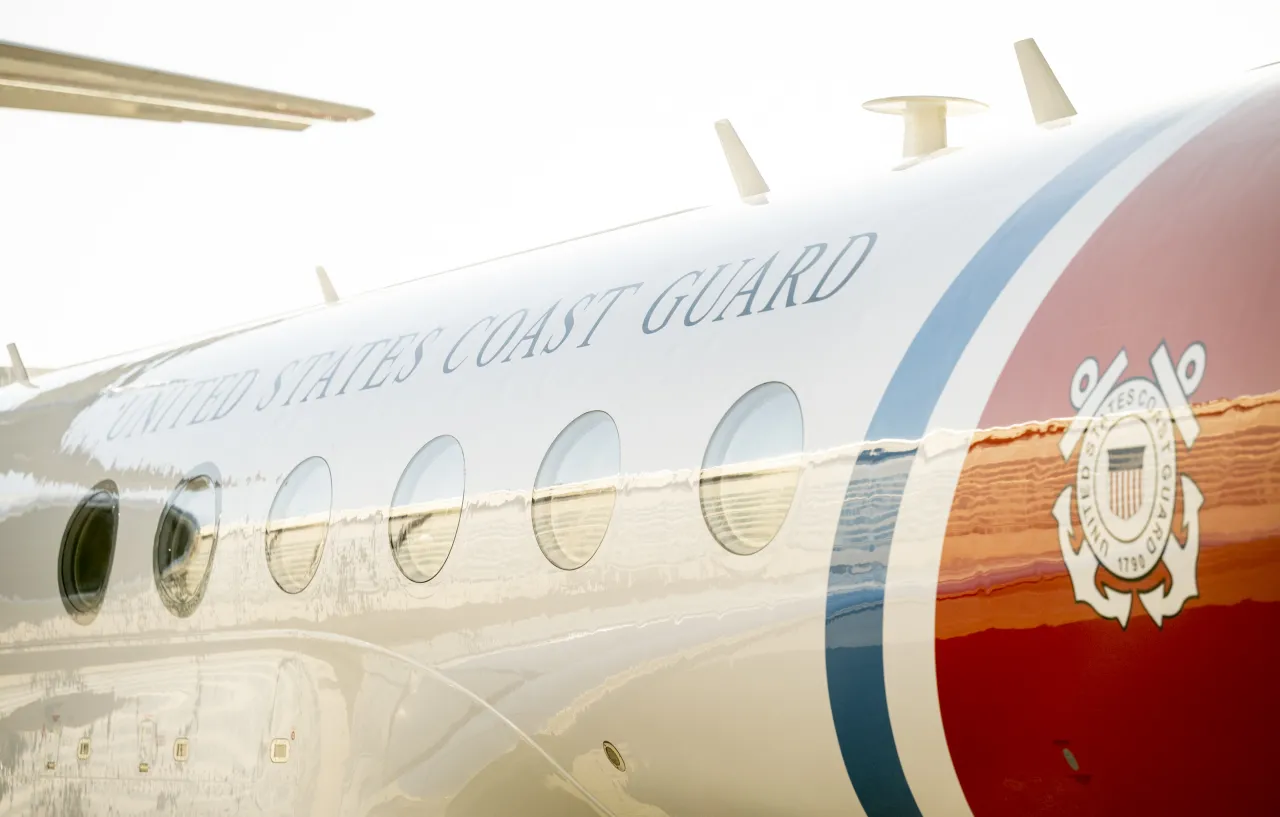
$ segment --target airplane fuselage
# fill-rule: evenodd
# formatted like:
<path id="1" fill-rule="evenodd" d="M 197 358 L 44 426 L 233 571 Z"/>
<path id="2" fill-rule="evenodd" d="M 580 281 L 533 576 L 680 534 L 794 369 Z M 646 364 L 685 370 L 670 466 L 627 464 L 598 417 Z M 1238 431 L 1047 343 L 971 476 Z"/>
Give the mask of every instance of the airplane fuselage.
<path id="1" fill-rule="evenodd" d="M 963 151 L 807 200 L 698 211 L 404 285 L 184 344 L 111 358 L 0 390 L 0 812 L 19 814 L 683 815 L 688 814 L 945 815 L 1270 813 L 1269 749 L 1280 720 L 1272 689 L 1280 623 L 1280 150 L 1280 79 L 1262 70 L 1219 92 L 1120 121 L 1072 124 L 998 152 Z M 174 292 L 150 294 L 156 309 L 200 309 Z"/>

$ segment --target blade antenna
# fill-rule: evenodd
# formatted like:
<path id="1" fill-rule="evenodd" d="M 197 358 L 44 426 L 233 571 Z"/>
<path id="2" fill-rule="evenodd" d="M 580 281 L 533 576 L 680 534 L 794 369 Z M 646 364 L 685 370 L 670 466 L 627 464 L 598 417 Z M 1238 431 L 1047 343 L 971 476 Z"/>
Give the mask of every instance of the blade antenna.
<path id="1" fill-rule="evenodd" d="M 1036 124 L 1043 127 L 1052 127 L 1066 124 L 1077 112 L 1034 39 L 1029 38 L 1014 43 L 1015 50 L 1028 98 Z"/>
<path id="2" fill-rule="evenodd" d="M 745 203 L 753 205 L 767 204 L 770 189 L 731 123 L 726 119 L 715 122 L 715 129 L 740 198 Z"/>
<path id="3" fill-rule="evenodd" d="M 339 297 L 325 269 L 321 266 L 316 266 L 316 273 L 321 290 L 326 304 L 331 304 L 339 301 Z"/>
<path id="4" fill-rule="evenodd" d="M 28 371 L 22 359 L 16 343 L 8 343 L 7 347 L 11 362 L 14 377 L 14 381 L 29 386 L 33 385 L 30 379 Z"/>

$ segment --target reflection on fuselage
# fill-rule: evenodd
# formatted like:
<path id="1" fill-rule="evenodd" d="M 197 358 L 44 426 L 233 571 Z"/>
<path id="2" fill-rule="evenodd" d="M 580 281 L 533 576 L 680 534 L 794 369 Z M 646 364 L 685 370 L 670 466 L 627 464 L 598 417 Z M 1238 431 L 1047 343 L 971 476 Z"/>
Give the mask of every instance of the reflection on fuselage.
<path id="1" fill-rule="evenodd" d="M 639 807 L 620 786 L 611 805 L 586 798 L 568 778 L 611 780 L 618 770 L 598 765 L 596 736 L 626 736 L 619 750 L 639 753 L 661 718 L 700 720 L 719 738 L 750 741 L 757 725 L 734 726 L 701 710 L 711 696 L 745 708 L 753 705 L 741 674 L 753 661 L 806 660 L 788 646 L 825 592 L 812 575 L 825 576 L 829 537 L 856 456 L 874 445 L 847 447 L 731 467 L 626 475 L 616 483 L 559 485 L 540 503 L 533 492 L 495 492 L 397 509 L 360 508 L 260 523 L 224 522 L 209 594 L 190 620 L 174 619 L 156 601 L 154 585 L 140 577 L 112 583 L 113 602 L 98 619 L 92 639 L 49 604 L 6 605 L 3 634 L 6 668 L 0 712 L 15 713 L 4 728 L 11 739 L 1 791 L 18 810 L 62 803 L 42 780 L 70 786 L 85 805 L 108 801 L 125 812 L 145 813 L 157 798 L 214 814 L 217 802 L 255 802 L 258 808 L 316 808 L 322 797 L 353 803 L 327 780 L 351 753 L 412 752 L 385 760 L 396 772 L 397 809 L 437 796 L 465 799 L 480 808 L 552 814 Z M 940 610 L 979 602 L 1049 563 L 1010 554 L 1007 560 L 984 555 L 980 572 L 944 568 Z M 405 580 L 392 557 L 389 531 L 399 528 L 410 538 L 436 525 L 447 543 L 456 524 L 459 539 L 443 570 L 425 585 Z M 541 570 L 534 529 L 540 517 L 552 538 L 582 522 L 608 528 L 602 550 L 580 571 Z M 294 540 L 310 548 L 327 523 L 329 540 L 311 586 L 297 595 L 284 594 L 271 578 L 263 551 L 270 536 L 283 554 Z M 1254 435 L 1274 398 L 1205 406 L 1205 451 L 1264 451 L 1252 443 L 1216 441 L 1221 435 Z M 1037 460 L 1025 445 L 1051 445 L 1064 424 L 1043 423 L 974 434 L 974 452 L 998 444 L 1014 485 Z M 553 753 L 566 741 L 579 746 L 554 795 L 480 784 Z M 773 528 L 782 519 L 777 540 L 751 557 L 723 556 L 708 529 L 727 524 L 735 534 Z M 969 433 L 939 432 L 916 444 L 920 468 L 968 448 Z M 850 561 L 850 590 L 879 576 L 872 554 Z M 566 645 L 582 639 L 608 646 L 591 659 L 562 660 Z M 885 486 L 900 479 L 905 458 L 883 455 Z M 592 707 L 607 694 L 626 699 L 603 723 Z M 952 532 L 981 503 L 960 494 Z M 272 762 L 270 744 L 285 739 L 291 744 L 288 762 Z M 939 612 L 940 637 L 970 617 Z M 696 761 L 670 746 L 663 767 Z M 438 791 L 440 779 L 473 781 L 463 791 Z M 155 504 L 129 502 L 124 510 L 153 518 Z M 364 784 L 346 778 L 342 786 L 370 786 L 382 773 L 374 763 Z M 366 666 L 362 681 L 342 675 L 352 661 Z M 96 711 L 73 716 L 83 699 L 102 703 Z M 229 507 L 250 483 L 227 485 Z M 17 508 L 0 521 L 8 529 L 26 515 Z M 580 690 L 568 701 L 546 694 L 552 689 Z M 739 657 L 733 670 L 718 658 L 726 648 Z M 685 805 L 693 808 L 708 792 L 690 790 Z M 93 744 L 88 759 L 75 759 L 84 738 Z M 764 570 L 746 569 L 743 559 L 763 560 Z M 1007 487 L 987 487 L 981 496 L 1007 494 Z M 667 670 L 678 664 L 696 670 L 672 676 Z M 806 706 L 797 703 L 787 717 L 804 717 Z M 646 635 L 618 640 L 618 629 Z M 188 759 L 172 755 L 180 738 Z M 1052 524 L 1034 512 L 1034 528 Z M 795 794 L 780 780 L 777 796 Z M 1013 493 L 1015 505 L 1036 505 Z"/>
<path id="2" fill-rule="evenodd" d="M 541 511 L 531 492 L 492 492 L 467 499 L 454 551 L 436 579 L 421 585 L 405 580 L 390 553 L 388 530 L 394 519 L 377 507 L 334 511 L 320 569 L 303 593 L 287 595 L 272 581 L 264 555 L 266 528 L 235 522 L 239 484 L 228 484 L 217 556 L 206 598 L 190 619 L 176 620 L 155 601 L 155 587 L 141 578 L 113 583 L 113 605 L 99 618 L 92 660 L 85 662 L 82 631 L 58 615 L 27 612 L 7 622 L 1 639 L 12 657 L 21 643 L 43 642 L 42 655 L 23 658 L 33 669 L 13 677 L 1 712 L 31 701 L 34 686 L 52 703 L 75 688 L 113 689 L 125 675 L 137 689 L 184 707 L 199 699 L 199 721 L 118 693 L 115 708 L 67 739 L 92 732 L 95 748 L 90 760 L 52 774 L 79 789 L 86 803 L 131 801 L 121 792 L 150 792 L 202 810 L 222 798 L 251 797 L 314 806 L 324 793 L 304 788 L 324 776 L 324 762 L 341 763 L 337 751 L 327 753 L 321 734 L 355 751 L 375 752 L 411 739 L 417 754 L 387 762 L 408 776 L 398 784 L 405 803 L 419 802 L 441 774 L 472 763 L 479 782 L 481 768 L 523 763 L 583 729 L 593 736 L 572 766 L 588 776 L 617 774 L 607 763 L 595 772 L 601 726 L 590 710 L 606 689 L 646 687 L 645 676 L 662 677 L 675 661 L 709 663 L 683 717 L 702 717 L 693 702 L 706 694 L 704 684 L 733 686 L 730 676 L 717 680 L 717 646 L 780 637 L 813 603 L 814 583 L 803 576 L 826 557 L 819 543 L 830 522 L 820 510 L 798 517 L 789 543 L 755 555 L 772 565 L 768 582 L 754 572 L 726 566 L 699 515 L 697 470 L 623 476 L 618 486 L 558 485 Z M 580 571 L 547 571 L 532 531 L 540 512 L 554 535 L 583 522 L 609 528 L 602 550 Z M 492 811 L 557 814 L 599 810 L 566 781 L 555 796 L 473 788 L 447 796 L 475 798 Z M 273 713 L 283 704 L 269 668 L 294 654 L 321 698 L 292 724 Z M 786 471 L 785 488 L 807 471 L 807 496 L 830 507 L 853 453 L 828 451 Z M 386 665 L 390 696 L 344 687 L 335 673 L 353 661 Z M 724 476 L 765 499 L 777 472 L 776 463 L 745 463 Z M 278 546 L 308 539 L 324 522 L 318 516 L 275 520 L 270 528 Z M 141 774 L 136 712 L 150 705 L 159 745 L 149 771 Z M 560 659 L 565 646 L 581 638 L 613 645 L 590 661 Z M 609 735 L 642 736 L 645 707 L 607 729 Z M 270 763 L 270 741 L 296 735 L 288 764 Z M 449 526 L 449 501 L 406 510 Z M 29 788 L 39 776 L 34 759 L 13 775 L 14 795 Z M 224 764 L 245 770 L 208 785 L 195 783 Z M 189 740 L 189 761 L 172 759 L 173 740 Z M 128 758 L 117 781 L 101 777 L 101 768 Z M 559 687 L 580 690 L 567 704 L 546 693 Z M 618 629 L 646 633 L 616 650 Z M 304 770 L 281 791 L 281 769 Z M 735 601 L 744 586 L 756 586 L 746 607 Z M 71 687 L 58 665 L 78 667 Z M 224 699 L 225 716 L 202 702 Z M 536 748 L 517 735 L 539 735 Z M 324 693 L 326 675 L 338 686 Z"/>

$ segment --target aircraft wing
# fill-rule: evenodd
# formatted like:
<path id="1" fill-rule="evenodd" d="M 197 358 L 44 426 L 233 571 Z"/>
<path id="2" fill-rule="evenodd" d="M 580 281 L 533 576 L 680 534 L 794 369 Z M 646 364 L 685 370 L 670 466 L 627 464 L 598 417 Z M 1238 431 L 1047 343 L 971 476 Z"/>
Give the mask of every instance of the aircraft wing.
<path id="1" fill-rule="evenodd" d="M 371 110 L 46 50 L 0 41 L 0 107 L 40 110 L 174 122 L 188 121 L 301 131 L 318 121 L 339 122 L 354 121 L 373 116 Z"/>

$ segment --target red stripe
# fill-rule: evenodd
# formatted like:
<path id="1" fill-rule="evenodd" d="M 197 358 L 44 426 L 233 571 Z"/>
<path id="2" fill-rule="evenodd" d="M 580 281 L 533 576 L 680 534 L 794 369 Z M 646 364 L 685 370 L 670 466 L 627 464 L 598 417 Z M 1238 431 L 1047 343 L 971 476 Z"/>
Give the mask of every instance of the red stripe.
<path id="1" fill-rule="evenodd" d="M 1280 89 L 1272 89 L 1237 109 L 1189 143 L 1141 184 L 1094 234 L 1044 300 L 1003 370 L 981 420 L 981 428 L 1005 430 L 977 436 L 956 491 L 942 560 L 937 611 L 937 674 L 946 739 L 963 789 L 975 816 L 1274 814 L 1274 737 L 1280 733 L 1280 711 L 1273 688 L 1280 656 L 1280 476 L 1280 291 Z M 1122 348 L 1129 354 L 1127 377 L 1153 377 L 1147 359 L 1163 341 L 1175 360 L 1195 340 L 1209 350 L 1203 380 L 1195 395 L 1202 432 L 1191 451 L 1177 438 L 1177 472 L 1192 477 L 1204 493 L 1198 596 L 1159 629 L 1137 603 L 1127 629 L 1076 602 L 1061 556 L 1051 509 L 1059 491 L 1075 482 L 1077 459 L 1065 464 L 1055 448 L 1063 430 L 1044 421 L 1075 414 L 1066 398 L 1070 377 L 1084 358 L 1094 357 L 1104 368 Z M 1130 515 L 1142 507 L 1142 471 L 1111 478 L 1114 507 Z M 1184 537 L 1181 499 L 1168 527 Z M 1072 522 L 1079 543 L 1081 519 Z M 1064 748 L 1080 767 L 1071 769 Z"/>

